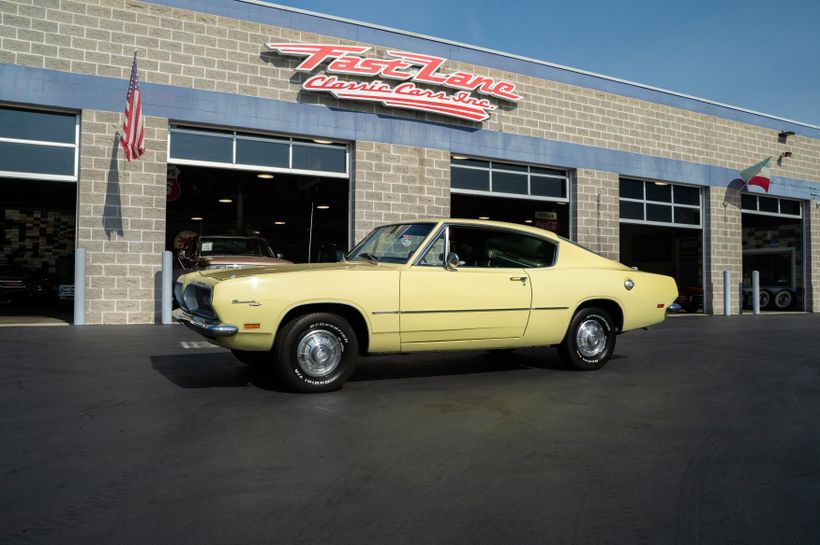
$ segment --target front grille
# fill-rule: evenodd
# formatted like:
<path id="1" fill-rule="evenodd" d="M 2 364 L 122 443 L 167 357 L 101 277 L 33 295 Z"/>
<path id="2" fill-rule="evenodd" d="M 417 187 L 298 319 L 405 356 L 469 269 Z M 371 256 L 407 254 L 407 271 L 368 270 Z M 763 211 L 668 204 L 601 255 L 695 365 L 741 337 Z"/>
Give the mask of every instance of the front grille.
<path id="1" fill-rule="evenodd" d="M 210 287 L 202 284 L 189 284 L 184 290 L 182 297 L 182 302 L 181 306 L 190 312 L 202 316 L 213 317 L 214 313 L 212 307 L 212 291 Z"/>

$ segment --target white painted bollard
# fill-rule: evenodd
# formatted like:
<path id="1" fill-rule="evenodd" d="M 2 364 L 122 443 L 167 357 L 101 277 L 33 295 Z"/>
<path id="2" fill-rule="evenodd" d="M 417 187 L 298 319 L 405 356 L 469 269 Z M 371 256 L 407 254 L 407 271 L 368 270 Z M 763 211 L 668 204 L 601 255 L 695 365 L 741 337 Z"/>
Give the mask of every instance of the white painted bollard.
<path id="1" fill-rule="evenodd" d="M 752 298 L 753 314 L 756 315 L 760 314 L 760 292 L 759 275 L 759 271 L 756 270 L 752 272 Z"/>
<path id="2" fill-rule="evenodd" d="M 73 325 L 85 325 L 85 297 L 86 275 L 86 250 L 82 248 L 76 248 L 74 258 L 74 314 Z"/>
<path id="3" fill-rule="evenodd" d="M 724 303 L 724 316 L 731 316 L 731 301 L 730 278 L 730 271 L 724 271 L 723 274 Z"/>
<path id="4" fill-rule="evenodd" d="M 173 323 L 172 316 L 173 282 L 173 256 L 171 251 L 163 251 L 162 258 L 161 293 L 161 323 L 167 325 Z"/>

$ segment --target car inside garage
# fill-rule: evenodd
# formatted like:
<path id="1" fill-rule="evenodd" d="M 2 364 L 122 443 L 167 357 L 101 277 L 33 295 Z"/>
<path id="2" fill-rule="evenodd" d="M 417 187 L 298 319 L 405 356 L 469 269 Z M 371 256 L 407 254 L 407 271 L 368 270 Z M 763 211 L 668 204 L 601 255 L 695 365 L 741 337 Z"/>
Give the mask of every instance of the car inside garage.
<path id="1" fill-rule="evenodd" d="M 338 261 L 349 246 L 349 213 L 348 148 L 346 144 L 208 129 L 173 127 L 170 136 L 168 177 L 166 247 L 178 253 L 187 251 L 190 244 L 199 244 L 198 251 L 205 253 L 215 249 L 199 242 L 209 237 L 262 238 L 270 246 L 271 256 L 298 263 Z M 235 245 L 233 252 L 243 253 Z"/>
<path id="2" fill-rule="evenodd" d="M 742 300 L 744 309 L 751 309 L 753 304 L 752 285 L 752 271 L 758 271 L 760 290 L 759 298 L 761 311 L 801 311 L 804 307 L 804 245 L 802 207 L 801 201 L 744 193 L 741 200 L 743 257 Z"/>
<path id="3" fill-rule="evenodd" d="M 64 324 L 70 322 L 73 312 L 74 265 L 79 119 L 75 113 L 0 107 L 0 184 L 2 188 L 0 238 L 0 324 Z"/>
<path id="4" fill-rule="evenodd" d="M 686 313 L 703 312 L 703 241 L 701 188 L 652 180 L 621 178 L 620 183 L 620 262 L 644 271 L 668 275 L 675 278 L 679 291 L 678 303 Z"/>

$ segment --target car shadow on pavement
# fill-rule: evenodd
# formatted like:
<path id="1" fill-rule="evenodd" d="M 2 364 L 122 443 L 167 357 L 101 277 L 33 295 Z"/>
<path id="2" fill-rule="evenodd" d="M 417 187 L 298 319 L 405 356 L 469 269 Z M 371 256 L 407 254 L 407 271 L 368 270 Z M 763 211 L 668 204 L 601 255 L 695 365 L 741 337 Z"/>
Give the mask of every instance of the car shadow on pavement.
<path id="1" fill-rule="evenodd" d="M 229 352 L 219 352 L 203 353 L 150 356 L 150 360 L 154 369 L 174 384 L 182 388 L 216 388 L 253 386 L 263 389 L 277 391 L 286 391 L 284 387 L 279 385 L 272 374 L 263 370 L 254 369 L 238 361 Z"/>
<path id="2" fill-rule="evenodd" d="M 438 352 L 361 357 L 350 381 L 367 381 L 462 375 L 543 369 L 561 371 L 568 371 L 555 351 L 548 349 L 524 349 L 514 351 L 498 350 L 494 351 Z M 182 388 L 216 388 L 253 386 L 261 389 L 284 392 L 288 391 L 269 370 L 249 367 L 237 360 L 228 352 L 201 352 L 197 353 L 150 356 L 152 367 L 171 382 Z M 615 355 L 613 359 L 623 357 Z"/>

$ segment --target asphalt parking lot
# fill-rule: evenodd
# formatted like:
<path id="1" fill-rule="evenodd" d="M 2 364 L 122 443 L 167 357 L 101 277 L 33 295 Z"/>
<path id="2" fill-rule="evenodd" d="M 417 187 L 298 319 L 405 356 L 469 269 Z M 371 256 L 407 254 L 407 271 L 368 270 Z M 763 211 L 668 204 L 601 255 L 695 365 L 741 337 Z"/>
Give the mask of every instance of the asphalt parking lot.
<path id="1" fill-rule="evenodd" d="M 391 356 L 364 359 L 345 389 L 331 394 L 304 395 L 284 393 L 272 379 L 237 362 L 228 352 L 204 345 L 196 335 L 180 326 L 156 326 L 0 329 L 0 543 L 97 544 L 464 544 L 819 543 L 820 534 L 820 316 L 803 314 L 753 317 L 674 317 L 658 327 L 621 336 L 613 359 L 602 371 L 586 373 L 563 370 L 554 349 Z"/>

